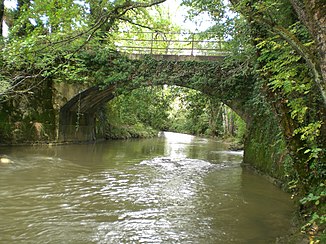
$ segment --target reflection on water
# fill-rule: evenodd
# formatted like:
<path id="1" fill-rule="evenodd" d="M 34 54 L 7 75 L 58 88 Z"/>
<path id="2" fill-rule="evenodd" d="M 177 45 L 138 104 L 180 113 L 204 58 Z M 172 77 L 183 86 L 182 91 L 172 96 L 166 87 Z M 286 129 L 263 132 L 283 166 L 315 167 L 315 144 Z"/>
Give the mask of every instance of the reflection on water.
<path id="1" fill-rule="evenodd" d="M 287 195 L 260 177 L 244 170 L 240 167 L 241 153 L 226 151 L 224 145 L 216 141 L 187 135 L 172 133 L 164 133 L 160 138 L 124 141 L 113 141 L 91 145 L 75 145 L 52 147 L 35 147 L 1 148 L 2 152 L 16 163 L 0 167 L 0 243 L 272 243 L 276 237 L 285 234 L 290 225 L 291 211 L 292 206 Z"/>

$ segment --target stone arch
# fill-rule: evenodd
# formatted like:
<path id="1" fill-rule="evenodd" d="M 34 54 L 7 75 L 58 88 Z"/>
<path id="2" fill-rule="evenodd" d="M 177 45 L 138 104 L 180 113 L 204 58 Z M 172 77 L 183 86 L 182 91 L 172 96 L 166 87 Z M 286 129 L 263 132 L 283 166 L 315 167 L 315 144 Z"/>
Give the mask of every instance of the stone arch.
<path id="1" fill-rule="evenodd" d="M 210 96 L 215 96 L 232 109 L 249 124 L 251 122 L 250 114 L 243 105 L 248 97 L 242 95 L 243 89 L 240 88 L 241 92 L 236 92 L 234 85 L 224 83 L 225 76 L 221 68 L 221 61 L 217 62 L 207 61 L 181 61 L 147 60 L 132 60 L 128 59 L 123 65 L 123 67 L 116 66 L 115 70 L 119 70 L 118 74 L 111 71 L 107 73 L 108 77 L 116 76 L 116 79 L 111 78 L 111 84 L 92 86 L 77 94 L 60 108 L 59 136 L 59 140 L 64 141 L 86 141 L 96 139 L 95 126 L 96 112 L 106 103 L 118 95 L 122 91 L 130 91 L 142 87 L 160 85 L 171 85 L 194 89 Z"/>

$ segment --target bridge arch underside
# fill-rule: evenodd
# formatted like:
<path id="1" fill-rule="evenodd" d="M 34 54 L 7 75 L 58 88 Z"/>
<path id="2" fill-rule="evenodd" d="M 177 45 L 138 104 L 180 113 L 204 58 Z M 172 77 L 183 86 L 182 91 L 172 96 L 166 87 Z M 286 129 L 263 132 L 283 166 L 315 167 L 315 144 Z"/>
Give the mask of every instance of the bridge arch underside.
<path id="1" fill-rule="evenodd" d="M 219 99 L 233 110 L 249 124 L 251 120 L 251 112 L 247 109 L 245 105 L 252 91 L 251 82 L 242 79 L 239 83 L 229 81 L 227 77 L 222 71 L 220 62 L 178 61 L 180 62 L 162 61 L 150 61 L 150 65 L 144 61 L 134 60 L 128 60 L 128 65 L 124 65 L 125 69 L 117 67 L 120 72 L 107 73 L 111 83 L 106 85 L 101 84 L 91 87 L 77 94 L 60 109 L 59 136 L 59 141 L 88 141 L 97 139 L 96 124 L 96 117 L 98 112 L 104 105 L 115 97 L 122 93 L 128 92 L 143 87 L 161 85 L 170 85 L 188 88 L 196 90 Z M 111 77 L 119 77 L 116 79 Z"/>

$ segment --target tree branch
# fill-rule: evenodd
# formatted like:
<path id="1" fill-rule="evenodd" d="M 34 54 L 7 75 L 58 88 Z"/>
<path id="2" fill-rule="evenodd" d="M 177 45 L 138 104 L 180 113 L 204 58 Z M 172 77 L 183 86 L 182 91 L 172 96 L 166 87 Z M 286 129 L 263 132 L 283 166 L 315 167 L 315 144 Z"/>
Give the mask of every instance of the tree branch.
<path id="1" fill-rule="evenodd" d="M 98 30 L 104 25 L 105 25 L 107 22 L 110 29 L 114 23 L 117 19 L 123 19 L 120 17 L 124 15 L 130 10 L 131 10 L 139 8 L 145 8 L 154 6 L 162 3 L 166 1 L 167 0 L 155 0 L 148 3 L 134 2 L 130 2 L 128 1 L 123 4 L 117 6 L 112 10 L 109 13 L 101 15 L 93 25 L 89 28 L 88 29 L 73 36 L 71 36 L 62 40 L 54 42 L 50 42 L 49 46 L 70 42 L 75 40 L 78 38 L 88 34 L 88 36 L 86 40 L 81 46 L 81 48 L 87 44 L 91 39 L 97 30 Z M 136 23 L 128 21 L 133 24 L 137 24 Z M 146 28 L 148 27 L 142 26 Z"/>
<path id="2" fill-rule="evenodd" d="M 85 41 L 74 51 L 73 52 L 71 56 L 73 56 L 85 46 L 91 39 L 96 32 L 98 30 L 104 25 L 108 22 L 108 27 L 109 29 L 113 26 L 114 22 L 118 19 L 123 19 L 122 16 L 124 16 L 128 11 L 139 8 L 144 8 L 151 7 L 157 5 L 166 1 L 167 0 L 155 0 L 149 3 L 131 2 L 125 2 L 124 4 L 116 6 L 114 9 L 107 14 L 106 15 L 102 15 L 94 25 L 86 31 L 77 35 L 73 38 L 69 38 L 69 40 L 73 40 L 83 35 L 90 33 Z M 133 22 L 129 23 L 135 24 L 137 24 Z M 144 26 L 142 27 L 149 28 L 145 26 Z"/>
<path id="3" fill-rule="evenodd" d="M 293 34 L 287 29 L 282 26 L 277 24 L 275 21 L 266 19 L 262 14 L 258 14 L 255 10 L 248 5 L 244 6 L 241 8 L 239 0 L 230 0 L 232 4 L 236 7 L 240 6 L 240 10 L 242 14 L 248 18 L 249 15 L 255 23 L 260 23 L 266 26 L 267 25 L 274 34 L 278 34 L 283 39 L 303 58 L 309 67 L 313 74 L 315 83 L 319 89 L 325 106 L 326 106 L 326 85 L 323 79 L 321 70 L 320 65 L 316 59 L 316 57 L 311 53 L 309 49 L 305 47 L 301 41 Z M 304 11 L 304 6 L 297 0 L 289 0 L 302 21 L 307 27 L 310 30 L 309 28 L 313 28 L 313 26 L 309 25 L 310 21 L 308 21 L 307 16 Z M 265 14 L 269 16 L 268 12 Z"/>
<path id="4" fill-rule="evenodd" d="M 314 79 L 321 93 L 324 102 L 324 106 L 326 106 L 326 93 L 325 86 L 321 73 L 320 67 L 315 58 L 305 46 L 289 31 L 285 28 L 281 26 L 274 26 L 273 29 L 276 33 L 280 35 L 283 39 L 289 43 L 292 47 L 305 61 L 311 70 L 314 76 Z"/>
<path id="5" fill-rule="evenodd" d="M 155 30 L 152 28 L 148 26 L 147 26 L 134 22 L 130 19 L 122 17 L 119 18 L 119 19 L 127 22 L 133 25 L 148 29 L 152 31 L 158 31 L 156 30 Z"/>
<path id="6" fill-rule="evenodd" d="M 306 13 L 304 5 L 300 1 L 296 0 L 289 0 L 293 8 L 297 14 L 299 19 L 300 19 L 305 26 L 309 29 L 310 33 L 313 33 L 313 26 L 312 26 L 310 21 L 308 21 L 308 17 Z"/>

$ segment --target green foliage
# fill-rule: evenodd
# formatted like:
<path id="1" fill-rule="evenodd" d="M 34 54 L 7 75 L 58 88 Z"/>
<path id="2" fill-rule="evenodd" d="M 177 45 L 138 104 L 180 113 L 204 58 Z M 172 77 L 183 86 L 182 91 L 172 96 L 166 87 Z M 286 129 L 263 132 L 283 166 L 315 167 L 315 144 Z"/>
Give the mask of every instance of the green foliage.
<path id="1" fill-rule="evenodd" d="M 325 204 L 326 198 L 326 190 L 325 183 L 322 183 L 306 196 L 300 200 L 300 202 L 304 208 L 309 210 L 305 213 L 306 224 L 301 228 L 302 232 L 306 232 L 310 235 L 310 239 L 316 242 L 311 243 L 318 243 L 318 240 L 325 239 L 325 232 L 323 235 L 323 231 L 325 231 L 326 221 L 326 208 Z"/>
<path id="2" fill-rule="evenodd" d="M 172 130 L 180 132 L 198 135 L 208 135 L 210 129 L 211 135 L 215 135 L 213 134 L 218 132 L 213 128 L 209 128 L 209 98 L 204 96 L 200 92 L 193 90 L 189 90 L 181 89 L 179 92 L 179 96 L 175 102 L 174 110 L 170 115 L 172 122 Z"/>
<path id="3" fill-rule="evenodd" d="M 213 97 L 206 95 L 194 90 L 179 88 L 172 90 L 177 92 L 177 96 L 172 106 L 172 110 L 169 117 L 171 121 L 171 130 L 178 132 L 200 135 L 223 137 L 234 136 L 242 143 L 245 132 L 246 123 L 229 108 L 220 101 Z"/>
<path id="4" fill-rule="evenodd" d="M 244 143 L 245 138 L 247 131 L 247 126 L 245 122 L 239 115 L 235 114 L 234 113 L 235 120 L 234 118 L 235 128 L 235 136 L 238 142 L 239 141 L 240 143 Z"/>
<path id="5" fill-rule="evenodd" d="M 310 217 L 303 229 L 309 228 L 313 225 L 318 225 L 318 228 L 322 230 L 325 226 L 324 217 L 320 216 L 322 207 L 319 205 L 322 194 L 320 190 L 324 183 L 322 183 L 326 176 L 325 159 L 325 145 L 324 140 L 321 136 L 323 129 L 324 120 L 322 116 L 321 96 L 318 94 L 316 85 L 308 67 L 300 55 L 295 52 L 288 42 L 281 39 L 279 35 L 273 35 L 266 38 L 259 39 L 257 45 L 260 55 L 257 61 L 261 64 L 260 75 L 266 80 L 267 84 L 273 95 L 275 107 L 279 104 L 284 104 L 284 114 L 279 116 L 284 121 L 290 121 L 283 124 L 283 129 L 286 135 L 289 150 L 294 160 L 292 165 L 293 169 L 289 170 L 293 175 L 289 177 L 296 183 L 291 186 L 291 190 L 297 191 L 303 197 L 300 202 L 303 206 L 304 211 L 308 212 Z M 311 40 L 307 34 L 306 30 L 298 22 L 293 25 L 287 27 L 290 33 L 294 33 L 300 38 L 302 43 L 306 46 L 311 46 Z M 317 189 L 318 194 L 313 193 Z"/>
<path id="6" fill-rule="evenodd" d="M 10 87 L 11 89 L 11 85 L 5 77 L 1 77 L 0 75 L 0 99 L 3 99 L 4 98 L 4 94 L 10 93 L 9 92 Z"/>
<path id="7" fill-rule="evenodd" d="M 286 144 L 282 137 L 282 133 L 276 119 L 273 115 L 271 110 L 269 110 L 257 117 L 256 116 L 252 122 L 251 126 L 247 132 L 245 146 L 244 162 L 249 162 L 253 167 L 258 169 L 263 173 L 273 177 L 281 181 L 280 187 L 283 185 L 285 190 L 288 182 L 293 181 L 291 186 L 295 185 L 295 181 L 297 180 L 293 166 L 293 161 L 287 154 Z"/>
<path id="8" fill-rule="evenodd" d="M 323 203 L 323 201 L 326 196 L 326 191 L 325 184 L 321 183 L 320 186 L 319 191 L 316 196 L 312 193 L 310 193 L 305 197 L 300 200 L 301 205 L 302 204 L 306 204 L 309 203 L 313 204 L 317 206 L 317 205 L 321 204 L 321 200 Z"/>
<path id="9" fill-rule="evenodd" d="M 170 101 L 170 96 L 163 87 L 146 87 L 145 88 L 141 88 L 125 94 L 118 96 L 107 105 L 108 113 L 108 122 L 111 126 L 116 127 L 134 127 L 136 130 L 138 124 L 138 128 L 141 132 L 146 127 L 152 128 L 156 130 L 166 130 L 169 126 L 168 114 Z"/>
<path id="10" fill-rule="evenodd" d="M 313 97 L 314 88 L 309 72 L 308 68 L 305 64 L 301 62 L 301 57 L 294 54 L 291 48 L 286 42 L 279 40 L 278 35 L 261 41 L 257 47 L 262 51 L 258 61 L 265 64 L 260 71 L 262 76 L 268 77 L 269 85 L 273 92 L 280 96 L 280 100 L 286 103 L 289 109 L 289 114 L 293 122 L 293 136 L 298 136 L 303 143 L 303 147 L 295 149 L 298 151 L 303 151 L 305 158 L 301 157 L 302 165 L 297 167 L 303 167 L 303 165 L 309 164 L 310 169 L 316 168 L 323 155 L 322 145 L 319 145 L 319 139 L 322 122 L 319 117 L 315 106 L 319 98 Z M 308 174 L 312 173 L 316 179 L 314 169 L 300 176 L 306 179 Z M 323 171 L 320 171 L 317 177 L 323 177 Z"/>
<path id="11" fill-rule="evenodd" d="M 158 130 L 169 130 L 192 134 L 214 136 L 219 136 L 230 135 L 235 136 L 242 142 L 245 131 L 245 122 L 228 109 L 219 102 L 197 91 L 178 87 L 155 86 L 137 89 L 130 92 L 124 92 L 113 100 L 108 105 L 108 119 L 110 134 L 115 134 L 114 138 L 119 132 L 118 128 L 122 129 L 121 133 L 122 137 L 132 128 L 136 125 L 141 125 Z M 224 118 L 228 118 L 227 123 L 225 123 Z"/>

